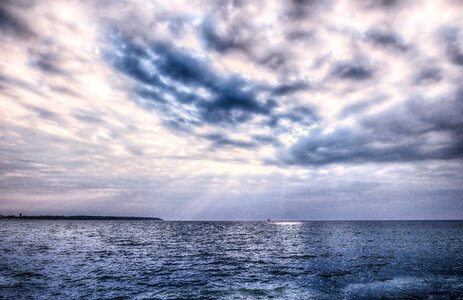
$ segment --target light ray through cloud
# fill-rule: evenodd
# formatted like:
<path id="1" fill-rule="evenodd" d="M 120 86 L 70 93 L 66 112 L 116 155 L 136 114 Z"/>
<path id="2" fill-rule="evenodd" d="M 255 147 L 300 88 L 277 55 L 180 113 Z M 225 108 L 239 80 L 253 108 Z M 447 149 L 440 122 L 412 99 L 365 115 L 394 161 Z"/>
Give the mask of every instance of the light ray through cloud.
<path id="1" fill-rule="evenodd" d="M 459 219 L 463 217 L 463 79 L 463 3 L 454 0 L 348 1 L 172 1 L 168 4 L 163 1 L 7 1 L 0 5 L 0 214 L 87 214 L 150 215 L 170 219 L 427 219 Z"/>

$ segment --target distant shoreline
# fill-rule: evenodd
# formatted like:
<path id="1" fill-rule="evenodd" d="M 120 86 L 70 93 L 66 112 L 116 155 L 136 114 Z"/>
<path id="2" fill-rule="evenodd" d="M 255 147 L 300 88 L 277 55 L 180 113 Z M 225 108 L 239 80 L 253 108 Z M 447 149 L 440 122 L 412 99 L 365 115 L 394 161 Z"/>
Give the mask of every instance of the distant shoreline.
<path id="1" fill-rule="evenodd" d="M 99 216 L 79 215 L 71 216 L 49 215 L 27 216 L 8 215 L 4 216 L 1 214 L 0 219 L 9 219 L 32 220 L 150 220 L 163 221 L 163 219 L 155 217 L 141 217 L 119 216 Z"/>
<path id="2" fill-rule="evenodd" d="M 226 223 L 231 222 L 263 222 L 271 224 L 282 224 L 286 223 L 290 224 L 301 223 L 356 223 L 369 222 L 378 223 L 401 222 L 463 222 L 463 219 L 399 219 L 395 220 L 391 219 L 387 220 L 333 220 L 235 220 L 182 220 L 170 219 L 169 222 L 190 222 L 197 223 L 218 222 L 222 222 Z M 146 217 L 124 216 L 103 216 L 81 215 L 66 216 L 62 215 L 35 215 L 31 216 L 25 215 L 0 215 L 0 220 L 142 220 L 165 221 L 164 219 L 156 217 Z"/>

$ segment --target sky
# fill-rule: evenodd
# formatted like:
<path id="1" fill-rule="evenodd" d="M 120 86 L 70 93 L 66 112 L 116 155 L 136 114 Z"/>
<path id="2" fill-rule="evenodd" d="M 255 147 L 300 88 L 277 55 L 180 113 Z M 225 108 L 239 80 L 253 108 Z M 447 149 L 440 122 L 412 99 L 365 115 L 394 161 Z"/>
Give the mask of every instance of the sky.
<path id="1" fill-rule="evenodd" d="M 153 216 L 171 220 L 267 220 L 463 219 L 463 0 L 364 0 L 288 1 L 192 0 L 150 1 L 146 0 L 102 1 L 2 0 L 0 9 L 0 214 L 36 214 Z"/>

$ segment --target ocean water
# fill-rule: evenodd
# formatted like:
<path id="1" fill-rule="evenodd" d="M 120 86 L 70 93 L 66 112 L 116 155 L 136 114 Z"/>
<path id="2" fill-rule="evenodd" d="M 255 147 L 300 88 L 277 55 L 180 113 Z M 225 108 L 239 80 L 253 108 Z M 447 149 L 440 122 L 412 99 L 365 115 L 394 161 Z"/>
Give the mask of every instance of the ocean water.
<path id="1" fill-rule="evenodd" d="M 51 221 L 1 220 L 0 225 L 0 298 L 5 299 L 188 299 L 463 299 L 463 222 L 456 221 L 408 222 L 181 222 L 159 221 Z"/>

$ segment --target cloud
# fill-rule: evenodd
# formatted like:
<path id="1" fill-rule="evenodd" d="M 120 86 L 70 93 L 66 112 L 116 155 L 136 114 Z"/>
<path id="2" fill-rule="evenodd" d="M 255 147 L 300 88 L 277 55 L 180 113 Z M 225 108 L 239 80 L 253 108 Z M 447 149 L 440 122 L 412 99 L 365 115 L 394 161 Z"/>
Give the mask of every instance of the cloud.
<path id="1" fill-rule="evenodd" d="M 378 47 L 395 50 L 401 51 L 403 52 L 408 50 L 408 48 L 402 40 L 402 38 L 397 34 L 393 32 L 388 31 L 379 29 L 371 29 L 366 32 L 366 39 L 374 45 Z"/>
<path id="2" fill-rule="evenodd" d="M 438 82 L 442 80 L 442 73 L 441 69 L 434 67 L 426 67 L 422 69 L 421 69 L 416 76 L 414 82 L 419 85 L 425 85 L 434 83 Z"/>
<path id="3" fill-rule="evenodd" d="M 256 60 L 257 63 L 269 69 L 274 70 L 278 70 L 282 69 L 287 66 L 290 60 L 291 60 L 291 56 L 288 53 L 288 51 L 276 48 L 275 48 L 261 55 L 261 57 L 257 57 Z"/>
<path id="4" fill-rule="evenodd" d="M 24 9 L 26 7 L 21 7 L 20 3 L 16 3 L 13 1 L 6 1 L 8 0 L 0 2 L 0 30 L 4 33 L 10 34 L 17 37 L 26 38 L 33 37 L 34 35 L 33 31 L 28 24 L 16 11 L 19 7 Z"/>
<path id="5" fill-rule="evenodd" d="M 430 99 L 423 96 L 418 96 L 410 98 L 406 101 L 380 113 L 363 118 L 360 122 L 365 128 L 370 127 L 374 133 L 378 133 L 383 132 L 382 136 L 390 135 L 390 136 L 414 138 L 424 134 L 433 133 L 446 133 L 450 134 L 452 138 L 449 142 L 448 147 L 458 146 L 462 142 L 461 137 L 463 120 L 459 116 L 463 109 L 463 90 L 458 89 Z M 445 145 L 440 144 L 439 148 Z"/>
<path id="6" fill-rule="evenodd" d="M 115 1 L 8 1 L 0 3 L 0 22 L 2 63 L 0 67 L 0 200 L 9 212 L 105 213 L 107 209 L 116 214 L 152 214 L 174 219 L 259 218 L 378 218 L 399 215 L 404 217 L 435 216 L 461 216 L 458 193 L 463 182 L 460 176 L 463 158 L 461 68 L 462 44 L 461 5 L 454 1 L 369 0 L 365 1 L 202 1 L 166 3 L 162 1 L 147 2 L 139 0 Z"/>
<path id="7" fill-rule="evenodd" d="M 99 114 L 94 112 L 88 111 L 82 109 L 78 109 L 73 113 L 73 117 L 79 120 L 80 121 L 88 123 L 96 123 L 96 124 L 104 122 Z"/>
<path id="8" fill-rule="evenodd" d="M 254 148 L 258 146 L 255 142 L 242 140 L 232 139 L 220 133 L 212 133 L 204 136 L 208 140 L 212 141 L 212 145 L 210 146 L 214 149 L 215 148 L 229 147 L 250 148 Z"/>
<path id="9" fill-rule="evenodd" d="M 310 40 L 314 37 L 314 33 L 313 31 L 303 30 L 294 30 L 287 33 L 286 38 L 290 41 L 306 40 Z"/>
<path id="10" fill-rule="evenodd" d="M 65 121 L 62 119 L 60 115 L 45 108 L 40 107 L 33 105 L 25 105 L 25 109 L 26 108 L 38 114 L 40 118 L 56 122 L 62 124 L 60 125 L 65 125 Z"/>
<path id="11" fill-rule="evenodd" d="M 371 66 L 362 62 L 358 61 L 342 61 L 335 64 L 331 71 L 331 75 L 337 78 L 344 80 L 362 81 L 370 79 L 374 76 L 374 72 Z"/>
<path id="12" fill-rule="evenodd" d="M 222 32 L 218 32 L 217 24 L 210 18 L 205 18 L 202 22 L 200 28 L 200 33 L 201 37 L 204 42 L 205 46 L 216 51 L 220 53 L 225 53 L 229 51 L 241 51 L 245 52 L 249 51 L 250 44 L 252 43 L 252 37 L 249 32 L 245 31 L 245 27 L 241 24 L 227 26 L 226 31 Z"/>
<path id="13" fill-rule="evenodd" d="M 47 53 L 43 53 L 39 54 L 37 53 L 30 55 L 31 57 L 31 61 L 33 66 L 48 74 L 49 75 L 66 75 L 66 73 L 59 65 L 60 60 L 59 56 L 54 54 L 55 53 L 48 52 Z"/>
<path id="14" fill-rule="evenodd" d="M 440 29 L 441 35 L 444 40 L 446 48 L 446 53 L 450 62 L 454 64 L 459 66 L 463 66 L 463 51 L 460 46 L 463 39 L 461 36 L 462 35 L 459 28 L 449 27 L 445 27 Z"/>
<path id="15" fill-rule="evenodd" d="M 286 6 L 286 15 L 290 20 L 294 20 L 296 21 L 316 15 L 323 9 L 327 10 L 331 5 L 331 1 L 304 0 L 290 0 L 292 1 L 285 2 Z"/>
<path id="16" fill-rule="evenodd" d="M 361 1 L 364 6 L 368 8 L 383 9 L 392 9 L 397 7 L 407 1 L 401 0 L 370 0 L 368 1 Z"/>
<path id="17" fill-rule="evenodd" d="M 306 90 L 310 88 L 310 84 L 304 81 L 296 81 L 294 82 L 290 82 L 281 84 L 273 88 L 273 93 L 275 96 L 279 96 L 291 94 L 301 91 Z"/>
<path id="18" fill-rule="evenodd" d="M 248 121 L 255 115 L 269 115 L 276 104 L 274 100 L 270 99 L 258 100 L 258 92 L 254 84 L 238 75 L 233 74 L 225 76 L 214 70 L 206 60 L 201 58 L 196 54 L 163 41 L 151 41 L 148 46 L 136 45 L 127 38 L 119 38 L 115 45 L 119 47 L 107 56 L 115 68 L 140 82 L 137 95 L 145 99 L 152 100 L 151 104 L 159 106 L 164 110 L 169 111 L 174 122 L 181 122 L 185 121 L 192 125 L 205 123 L 231 125 Z M 179 108 L 180 104 L 190 106 L 183 108 Z"/>
<path id="19" fill-rule="evenodd" d="M 4 75 L 0 73 L 0 89 L 10 89 L 13 87 L 22 89 L 27 90 L 33 92 L 37 92 L 33 85 L 27 82 L 20 79 L 9 76 L 8 75 Z"/>
<path id="20" fill-rule="evenodd" d="M 347 105 L 340 111 L 339 116 L 339 117 L 344 118 L 360 113 L 364 112 L 364 111 L 377 105 L 385 101 L 385 97 L 374 97 L 376 98 L 365 100 L 359 101 L 349 105 Z"/>
<path id="21" fill-rule="evenodd" d="M 463 157 L 463 120 L 459 117 L 463 111 L 463 93 L 460 89 L 443 99 L 434 99 L 412 98 L 402 104 L 393 107 L 385 111 L 361 118 L 358 126 L 339 128 L 329 132 L 324 132 L 317 128 L 312 130 L 309 135 L 300 139 L 288 149 L 286 153 L 281 153 L 281 157 L 287 164 L 306 165 L 321 165 L 337 163 L 405 162 L 427 160 L 449 160 Z M 442 106 L 443 101 L 446 105 Z"/>
<path id="22" fill-rule="evenodd" d="M 270 126 L 277 130 L 283 129 L 284 130 L 291 130 L 291 125 L 296 124 L 299 126 L 307 126 L 309 127 L 319 122 L 320 118 L 317 112 L 313 107 L 307 106 L 297 106 L 283 113 L 275 114 L 271 120 L 270 118 Z M 285 125 L 281 122 L 284 121 L 289 122 L 288 127 L 290 128 L 285 128 Z"/>

